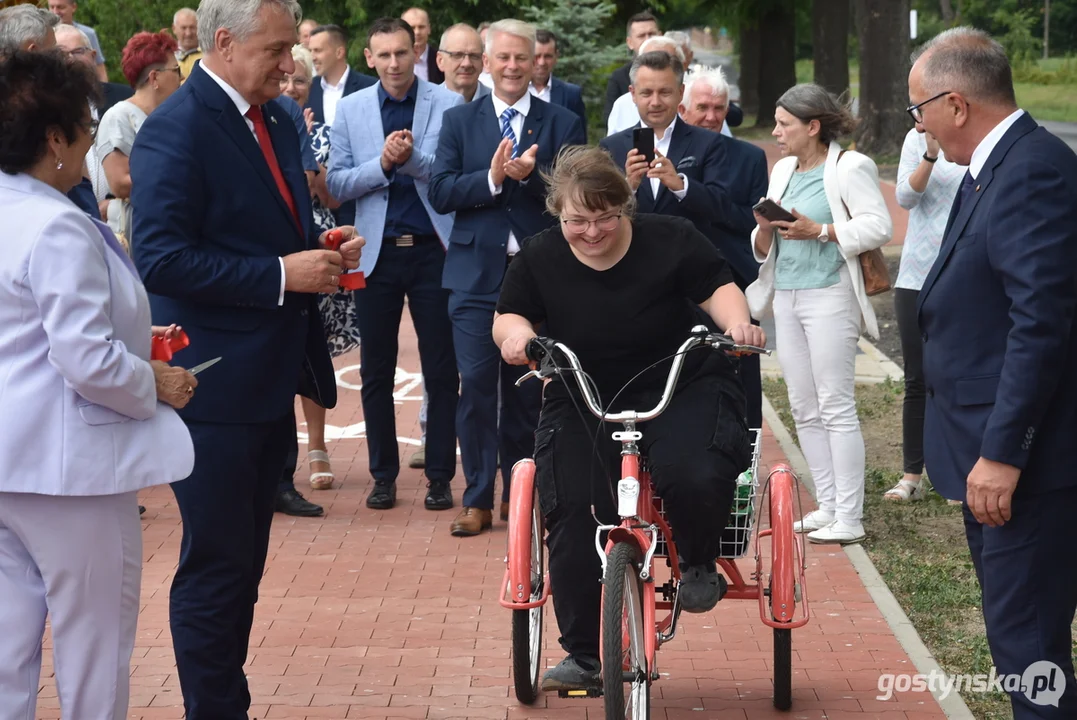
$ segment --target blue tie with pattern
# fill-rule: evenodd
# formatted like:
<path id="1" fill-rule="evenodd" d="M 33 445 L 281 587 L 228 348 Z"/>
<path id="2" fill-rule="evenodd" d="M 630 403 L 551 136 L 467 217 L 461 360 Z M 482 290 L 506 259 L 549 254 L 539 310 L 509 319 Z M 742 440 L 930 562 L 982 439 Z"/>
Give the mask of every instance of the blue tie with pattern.
<path id="1" fill-rule="evenodd" d="M 503 139 L 510 139 L 513 145 L 512 156 L 514 160 L 518 154 L 518 140 L 511 126 L 511 121 L 520 113 L 515 109 L 509 106 L 500 116 L 501 130 Z"/>

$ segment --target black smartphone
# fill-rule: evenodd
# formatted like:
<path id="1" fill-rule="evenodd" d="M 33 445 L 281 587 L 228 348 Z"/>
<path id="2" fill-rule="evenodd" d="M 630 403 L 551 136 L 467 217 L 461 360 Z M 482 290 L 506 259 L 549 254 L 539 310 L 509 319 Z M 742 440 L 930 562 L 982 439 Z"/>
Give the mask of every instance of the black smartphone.
<path id="1" fill-rule="evenodd" d="M 753 207 L 753 211 L 759 214 L 771 222 L 780 221 L 795 222 L 797 218 L 787 211 L 771 199 L 764 199 Z"/>
<path id="2" fill-rule="evenodd" d="M 648 163 L 654 162 L 655 156 L 655 146 L 654 129 L 646 127 L 633 128 L 633 147 L 642 155 L 646 158 Z"/>

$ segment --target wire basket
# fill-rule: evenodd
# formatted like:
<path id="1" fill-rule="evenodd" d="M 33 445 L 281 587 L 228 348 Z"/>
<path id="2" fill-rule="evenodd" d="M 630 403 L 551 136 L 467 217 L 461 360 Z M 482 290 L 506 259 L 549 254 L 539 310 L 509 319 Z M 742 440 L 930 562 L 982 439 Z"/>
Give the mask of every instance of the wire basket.
<path id="1" fill-rule="evenodd" d="M 719 542 L 719 559 L 737 559 L 746 555 L 750 546 L 760 502 L 759 485 L 759 469 L 762 445 L 762 435 L 760 429 L 749 430 L 752 440 L 752 454 L 749 468 L 738 479 L 728 521 Z M 658 533 L 655 556 L 668 558 L 668 546 L 664 534 Z M 654 504 L 657 512 L 668 522 L 662 499 L 655 495 Z"/>

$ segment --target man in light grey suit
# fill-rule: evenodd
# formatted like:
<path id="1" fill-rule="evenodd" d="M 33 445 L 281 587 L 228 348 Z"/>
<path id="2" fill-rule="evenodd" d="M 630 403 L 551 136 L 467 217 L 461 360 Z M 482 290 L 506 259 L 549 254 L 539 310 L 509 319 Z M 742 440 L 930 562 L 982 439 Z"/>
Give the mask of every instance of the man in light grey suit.
<path id="1" fill-rule="evenodd" d="M 341 201 L 356 200 L 356 224 L 368 243 L 359 269 L 367 275 L 366 288 L 355 292 L 358 325 L 363 341 L 361 348 L 362 399 L 368 442 L 370 472 L 376 481 L 366 505 L 374 509 L 389 509 L 396 503 L 396 481 L 400 468 L 393 395 L 398 348 L 397 339 L 405 296 L 418 337 L 424 385 L 428 399 L 425 469 L 430 486 L 424 504 L 430 510 L 450 509 L 454 503 L 449 485 L 456 468 L 455 418 L 459 384 L 448 312 L 448 295 L 441 282 L 447 243 L 454 216 L 435 213 L 428 200 L 428 187 L 444 111 L 465 102 L 460 95 L 415 77 L 414 32 L 405 21 L 385 17 L 372 24 L 365 53 L 368 64 L 378 72 L 380 83 L 342 99 L 332 131 L 327 185 L 332 195 Z"/>
<path id="2" fill-rule="evenodd" d="M 479 32 L 467 24 L 459 23 L 448 28 L 442 35 L 437 57 L 437 64 L 445 75 L 444 87 L 463 96 L 466 102 L 471 102 L 490 94 L 490 88 L 478 81 L 483 64 L 483 47 Z"/>

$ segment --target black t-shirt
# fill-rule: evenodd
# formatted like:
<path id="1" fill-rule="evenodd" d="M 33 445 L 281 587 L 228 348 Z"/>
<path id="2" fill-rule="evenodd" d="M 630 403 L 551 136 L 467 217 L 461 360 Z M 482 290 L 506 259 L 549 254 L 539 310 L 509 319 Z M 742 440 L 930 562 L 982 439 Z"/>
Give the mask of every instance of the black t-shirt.
<path id="1" fill-rule="evenodd" d="M 674 354 L 700 320 L 698 305 L 708 299 L 718 287 L 734 281 L 729 268 L 714 246 L 690 221 L 670 216 L 647 214 L 634 218 L 632 241 L 625 256 L 614 266 L 604 271 L 595 270 L 577 260 L 558 225 L 528 240 L 506 272 L 496 312 L 521 315 L 537 326 L 544 322 L 543 333 L 573 350 L 598 387 L 604 407 L 641 370 Z M 613 405 L 614 409 L 647 410 L 656 402 L 667 379 L 671 360 L 666 360 L 637 378 Z M 702 349 L 689 352 L 679 380 L 681 385 L 703 372 L 715 371 L 734 376 L 734 365 L 725 359 L 710 360 L 719 353 Z M 564 396 L 564 386 L 555 377 L 547 392 Z M 575 380 L 566 374 L 570 391 L 578 393 Z M 647 407 L 632 404 L 648 401 Z"/>

